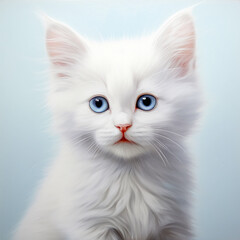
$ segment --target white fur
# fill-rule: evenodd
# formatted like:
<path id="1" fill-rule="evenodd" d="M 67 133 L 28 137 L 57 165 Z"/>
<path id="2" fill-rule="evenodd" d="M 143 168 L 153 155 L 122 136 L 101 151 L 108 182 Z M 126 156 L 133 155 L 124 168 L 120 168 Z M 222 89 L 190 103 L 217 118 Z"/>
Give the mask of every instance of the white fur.
<path id="1" fill-rule="evenodd" d="M 49 105 L 53 112 L 53 122 L 61 137 L 61 151 L 50 168 L 46 177 L 37 194 L 34 202 L 25 216 L 15 234 L 15 240 L 111 240 L 116 239 L 133 240 L 188 240 L 192 236 L 190 211 L 192 186 L 191 173 L 191 161 L 184 143 L 196 123 L 201 103 L 201 96 L 195 71 L 195 35 L 192 17 L 189 10 L 184 10 L 173 16 L 155 33 L 150 36 L 138 39 L 124 39 L 117 41 L 96 42 L 84 39 L 64 24 L 47 19 L 47 48 L 51 63 L 52 80 L 50 86 Z M 157 99 L 157 106 L 152 111 L 143 111 L 135 108 L 138 97 L 146 93 L 154 95 Z M 89 109 L 89 100 L 94 96 L 104 95 L 109 101 L 110 110 L 98 114 Z M 120 124 L 132 124 L 125 137 L 137 144 L 121 143 L 115 144 L 123 136 L 115 125 Z"/>

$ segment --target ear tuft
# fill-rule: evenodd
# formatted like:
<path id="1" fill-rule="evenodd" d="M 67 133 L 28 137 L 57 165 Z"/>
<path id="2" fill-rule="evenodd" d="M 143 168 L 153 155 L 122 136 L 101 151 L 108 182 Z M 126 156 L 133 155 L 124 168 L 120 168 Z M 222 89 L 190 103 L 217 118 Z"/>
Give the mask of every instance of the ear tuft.
<path id="1" fill-rule="evenodd" d="M 195 32 L 194 23 L 191 10 L 193 9 L 191 8 L 180 11 L 167 20 L 156 34 L 155 39 L 157 47 L 161 49 L 162 57 L 166 59 L 166 63 L 169 68 L 179 68 L 181 77 L 187 73 L 194 68 L 195 56 Z"/>

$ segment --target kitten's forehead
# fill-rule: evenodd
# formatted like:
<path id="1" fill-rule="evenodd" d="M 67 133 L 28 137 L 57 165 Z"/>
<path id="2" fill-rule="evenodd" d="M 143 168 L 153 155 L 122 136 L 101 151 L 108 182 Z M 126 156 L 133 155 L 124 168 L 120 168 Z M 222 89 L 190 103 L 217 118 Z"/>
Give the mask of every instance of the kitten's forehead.
<path id="1" fill-rule="evenodd" d="M 132 71 L 126 66 L 122 65 L 117 68 L 113 69 L 106 74 L 106 84 L 107 92 L 108 94 L 115 103 L 117 105 L 118 105 L 120 109 L 122 106 L 127 106 L 132 100 L 136 93 L 137 83 L 137 81 Z"/>
<path id="2" fill-rule="evenodd" d="M 100 71 L 105 71 L 107 74 L 110 70 L 112 72 L 116 72 L 116 74 L 128 74 L 129 70 L 134 75 L 138 75 L 145 71 L 145 68 L 152 64 L 155 60 L 155 56 L 153 47 L 150 43 L 148 39 L 131 39 L 129 40 L 121 40 L 109 42 L 97 43 L 94 48 L 92 53 L 94 63 L 96 64 Z"/>
<path id="3" fill-rule="evenodd" d="M 124 101 L 130 101 L 132 97 L 135 97 L 137 87 L 139 83 L 150 70 L 154 60 L 152 52 L 151 45 L 145 40 L 122 40 L 109 43 L 102 43 L 96 47 L 96 51 L 94 51 L 93 55 L 93 59 L 96 71 L 102 75 L 108 94 L 116 99 Z"/>

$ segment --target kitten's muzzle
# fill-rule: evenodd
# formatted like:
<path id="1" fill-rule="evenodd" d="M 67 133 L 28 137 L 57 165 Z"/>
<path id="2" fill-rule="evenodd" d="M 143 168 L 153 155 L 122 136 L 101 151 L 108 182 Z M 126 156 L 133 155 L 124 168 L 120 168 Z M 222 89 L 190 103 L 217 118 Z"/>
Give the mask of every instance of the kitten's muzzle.
<path id="1" fill-rule="evenodd" d="M 133 142 L 127 139 L 126 140 L 124 133 L 133 125 L 129 124 L 118 124 L 120 125 L 115 125 L 115 127 L 119 129 L 122 133 L 122 138 L 117 142 L 116 143 L 122 142 L 126 142 L 133 143 Z"/>

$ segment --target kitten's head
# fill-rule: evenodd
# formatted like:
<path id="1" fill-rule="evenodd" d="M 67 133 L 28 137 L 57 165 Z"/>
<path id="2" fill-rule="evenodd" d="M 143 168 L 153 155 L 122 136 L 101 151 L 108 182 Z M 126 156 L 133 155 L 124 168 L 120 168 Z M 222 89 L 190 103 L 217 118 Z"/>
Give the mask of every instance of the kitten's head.
<path id="1" fill-rule="evenodd" d="M 195 73 L 195 34 L 192 16 L 190 10 L 184 10 L 171 17 L 158 31 L 147 37 L 136 39 L 125 39 L 114 41 L 97 42 L 88 40 L 80 36 L 67 26 L 49 18 L 47 22 L 46 44 L 51 66 L 52 79 L 49 103 L 54 113 L 55 122 L 63 136 L 68 138 L 77 146 L 83 146 L 95 154 L 111 154 L 122 159 L 130 159 L 146 153 L 155 151 L 161 155 L 161 149 L 167 149 L 172 145 L 178 146 L 178 140 L 188 135 L 195 123 L 200 105 L 200 93 Z"/>

